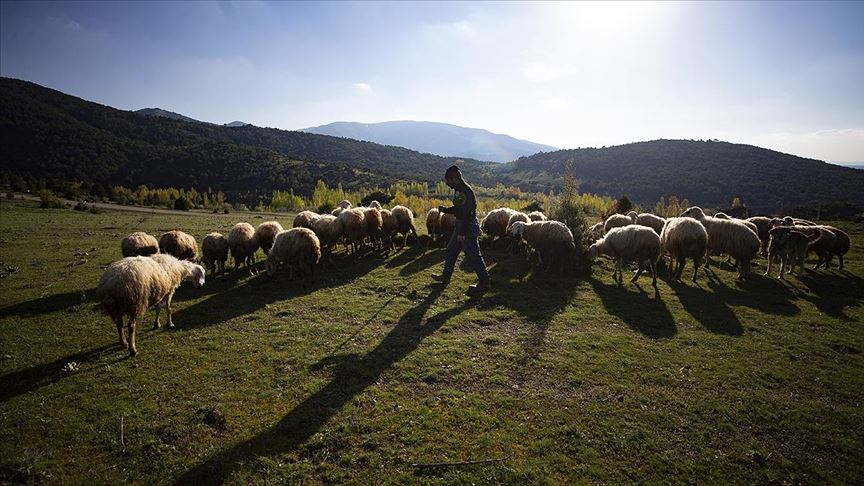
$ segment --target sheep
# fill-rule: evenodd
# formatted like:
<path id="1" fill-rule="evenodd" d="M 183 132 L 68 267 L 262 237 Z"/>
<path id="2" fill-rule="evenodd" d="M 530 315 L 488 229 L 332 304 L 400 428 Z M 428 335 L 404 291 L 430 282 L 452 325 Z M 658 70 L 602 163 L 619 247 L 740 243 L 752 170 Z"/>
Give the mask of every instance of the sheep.
<path id="1" fill-rule="evenodd" d="M 135 335 L 136 321 L 142 318 L 148 307 L 156 306 L 156 317 L 153 328 L 160 328 L 159 316 L 161 303 L 165 305 L 168 313 L 168 327 L 174 327 L 171 312 L 171 300 L 175 291 L 184 280 L 193 281 L 198 288 L 205 283 L 205 271 L 201 266 L 185 260 L 179 260 L 170 255 L 156 254 L 149 257 L 137 256 L 124 258 L 109 265 L 100 278 L 95 294 L 96 298 L 102 305 L 106 313 L 115 324 L 119 335 L 120 346 L 133 356 L 137 354 Z M 127 329 L 128 341 L 123 329 L 123 316 L 128 316 Z"/>
<path id="2" fill-rule="evenodd" d="M 635 222 L 635 224 L 651 228 L 659 235 L 660 235 L 666 222 L 665 218 L 649 213 L 642 213 L 637 215 Z"/>
<path id="3" fill-rule="evenodd" d="M 761 244 L 760 253 L 764 255 L 767 251 L 767 246 L 769 238 L 769 232 L 772 227 L 772 218 L 761 216 L 756 216 L 754 217 L 747 218 L 747 221 L 755 225 L 757 229 L 757 235 L 759 236 Z"/>
<path id="4" fill-rule="evenodd" d="M 728 220 L 731 219 L 726 213 L 722 212 L 716 212 L 713 217 L 717 219 L 724 219 Z"/>
<path id="5" fill-rule="evenodd" d="M 358 208 L 347 208 L 340 212 L 337 217 L 342 223 L 345 240 L 346 248 L 350 245 L 354 253 L 358 251 L 362 248 L 364 239 L 366 235 L 367 224 L 363 210 Z"/>
<path id="6" fill-rule="evenodd" d="M 589 229 L 589 234 L 596 239 L 601 237 L 604 233 L 604 220 L 593 225 Z"/>
<path id="7" fill-rule="evenodd" d="M 592 261 L 600 253 L 611 257 L 616 261 L 613 276 L 619 284 L 623 281 L 622 268 L 624 264 L 635 262 L 639 268 L 630 281 L 634 284 L 646 268 L 650 270 L 652 275 L 652 286 L 655 290 L 655 296 L 657 296 L 656 271 L 656 264 L 660 257 L 661 251 L 661 244 L 660 237 L 652 228 L 636 225 L 630 225 L 610 229 L 603 238 L 597 240 L 589 249 L 589 257 Z"/>
<path id="8" fill-rule="evenodd" d="M 850 239 L 847 233 L 835 227 L 826 225 L 812 226 L 800 225 L 795 227 L 805 232 L 819 230 L 823 236 L 819 240 L 811 242 L 809 246 L 809 251 L 813 251 L 818 255 L 819 259 L 813 268 L 817 269 L 823 265 L 826 270 L 830 267 L 830 262 L 836 254 L 839 259 L 839 269 L 844 269 L 844 263 L 843 257 L 849 251 L 851 244 Z"/>
<path id="9" fill-rule="evenodd" d="M 266 262 L 266 275 L 271 278 L 276 272 L 279 266 L 283 264 L 288 265 L 290 276 L 299 275 L 303 289 L 307 288 L 306 279 L 310 280 L 310 284 L 314 284 L 314 269 L 321 256 L 320 241 L 313 231 L 306 228 L 293 228 L 289 230 L 280 232 L 276 237 L 273 246 L 268 254 Z"/>
<path id="10" fill-rule="evenodd" d="M 312 229 L 314 223 L 320 216 L 312 211 L 304 210 L 296 215 L 293 221 L 292 227 L 304 227 L 310 229 Z"/>
<path id="11" fill-rule="evenodd" d="M 159 245 L 156 238 L 144 232 L 133 232 L 121 240 L 121 252 L 123 257 L 136 256 L 148 256 L 154 254 L 159 253 Z"/>
<path id="12" fill-rule="evenodd" d="M 245 263 L 246 267 L 252 274 L 257 273 L 254 268 L 255 262 L 255 254 L 259 247 L 259 244 L 254 227 L 248 223 L 242 222 L 236 224 L 231 230 L 227 238 L 230 252 L 235 262 L 234 271 L 239 269 L 241 262 Z"/>
<path id="13" fill-rule="evenodd" d="M 670 271 L 671 279 L 679 282 L 688 258 L 692 259 L 694 268 L 692 280 L 695 284 L 699 266 L 702 265 L 706 251 L 708 239 L 707 231 L 701 223 L 695 219 L 688 217 L 668 218 L 660 234 L 661 246 L 664 252 L 669 252 L 672 262 L 676 264 L 675 269 Z"/>
<path id="14" fill-rule="evenodd" d="M 809 246 L 821 239 L 823 232 L 816 228 L 815 239 L 811 240 L 808 235 L 789 226 L 780 226 L 770 230 L 769 234 L 768 253 L 768 267 L 764 274 L 766 277 L 770 274 L 774 258 L 779 256 L 780 262 L 780 269 L 778 279 L 785 280 L 786 267 L 791 267 L 790 272 L 794 271 L 794 266 L 798 263 L 799 269 L 798 275 L 802 275 L 804 268 L 804 261 L 807 255 Z"/>
<path id="15" fill-rule="evenodd" d="M 538 267 L 546 266 L 547 270 L 551 270 L 558 263 L 562 274 L 566 266 L 560 263 L 574 254 L 575 246 L 573 236 L 569 228 L 561 222 L 555 221 L 545 221 L 529 222 L 515 221 L 508 230 L 508 234 L 523 241 L 538 253 Z"/>
<path id="16" fill-rule="evenodd" d="M 533 222 L 542 221 L 546 221 L 547 219 L 546 215 L 540 211 L 533 211 L 529 213 L 528 214 L 529 219 Z"/>
<path id="17" fill-rule="evenodd" d="M 741 221 L 733 220 L 718 219 L 704 215 L 700 207 L 690 207 L 681 216 L 689 216 L 703 223 L 708 233 L 708 250 L 727 254 L 736 261 L 738 268 L 738 279 L 743 280 L 750 273 L 750 261 L 755 258 L 761 246 L 761 242 L 756 232 Z M 706 268 L 710 260 L 706 258 Z"/>
<path id="18" fill-rule="evenodd" d="M 334 208 L 331 212 L 331 214 L 338 217 L 338 216 L 343 210 L 350 209 L 352 206 L 349 200 L 343 200 L 338 204 L 336 208 Z"/>
<path id="19" fill-rule="evenodd" d="M 277 234 L 285 230 L 280 223 L 276 221 L 268 221 L 260 224 L 255 231 L 255 237 L 257 240 L 259 246 L 266 256 L 272 246 Z"/>
<path id="20" fill-rule="evenodd" d="M 215 275 L 217 271 L 221 274 L 224 273 L 225 262 L 227 261 L 229 249 L 227 239 L 221 234 L 216 231 L 205 236 L 201 244 L 202 256 L 201 263 L 211 271 L 211 275 Z"/>
<path id="21" fill-rule="evenodd" d="M 437 227 L 439 220 L 441 214 L 437 208 L 431 208 L 427 213 L 425 219 L 425 223 L 428 235 L 433 243 L 437 234 Z"/>
<path id="22" fill-rule="evenodd" d="M 505 207 L 491 210 L 480 222 L 482 232 L 492 237 L 493 241 L 497 238 L 500 238 L 506 236 L 509 221 L 511 216 L 517 212 L 510 208 Z"/>
<path id="23" fill-rule="evenodd" d="M 417 238 L 417 232 L 414 220 L 413 212 L 405 206 L 397 205 L 392 208 L 391 211 L 393 215 L 396 219 L 398 224 L 398 228 L 397 232 L 403 236 L 402 247 L 404 248 L 407 244 L 407 238 L 409 233 L 413 234 L 415 239 Z"/>
<path id="24" fill-rule="evenodd" d="M 453 232 L 455 231 L 456 219 L 455 215 L 447 213 L 441 213 L 439 216 L 438 224 L 436 229 L 439 240 L 447 244 L 452 236 Z"/>
<path id="25" fill-rule="evenodd" d="M 628 215 L 614 214 L 608 217 L 605 221 L 603 227 L 605 235 L 613 228 L 626 226 L 635 224 L 637 216 L 635 212 L 631 212 L 634 216 Z"/>
<path id="26" fill-rule="evenodd" d="M 344 237 L 342 222 L 339 218 L 328 214 L 319 217 L 313 224 L 313 230 L 318 238 L 322 253 L 326 253 L 330 262 L 332 263 L 332 253 L 337 244 Z"/>
<path id="27" fill-rule="evenodd" d="M 383 209 L 381 204 L 376 200 L 374 200 L 369 203 L 368 207 L 378 209 L 379 211 L 382 209 Z"/>
<path id="28" fill-rule="evenodd" d="M 366 222 L 366 234 L 372 246 L 377 247 L 381 245 L 382 236 L 383 218 L 379 209 L 372 207 L 368 207 L 366 208 L 362 208 Z"/>
<path id="29" fill-rule="evenodd" d="M 188 234 L 178 230 L 173 230 L 167 232 L 160 237 L 159 242 L 160 253 L 166 253 L 172 255 L 178 259 L 183 260 L 187 260 L 194 261 L 197 257 L 197 243 L 194 237 Z"/>
<path id="30" fill-rule="evenodd" d="M 382 225 L 381 235 L 385 247 L 388 251 L 394 248 L 393 237 L 398 231 L 398 221 L 389 209 L 381 209 Z"/>
<path id="31" fill-rule="evenodd" d="M 521 222 L 525 223 L 532 222 L 527 213 L 515 211 L 510 217 L 507 223 L 507 234 L 510 234 L 509 229 L 515 222 Z M 519 251 L 519 247 L 520 239 L 513 239 L 512 238 L 507 250 L 509 252 Z"/>

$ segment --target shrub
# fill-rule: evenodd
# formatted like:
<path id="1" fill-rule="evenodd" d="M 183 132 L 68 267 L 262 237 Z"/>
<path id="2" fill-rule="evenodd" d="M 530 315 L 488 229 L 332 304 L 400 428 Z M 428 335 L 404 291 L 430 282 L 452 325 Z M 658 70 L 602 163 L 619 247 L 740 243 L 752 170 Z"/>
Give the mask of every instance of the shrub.
<path id="1" fill-rule="evenodd" d="M 41 208 L 65 208 L 66 206 L 63 200 L 58 197 L 50 190 L 46 189 L 41 189 L 37 194 L 39 197 L 41 202 L 40 205 Z"/>
<path id="2" fill-rule="evenodd" d="M 389 202 L 394 198 L 394 197 L 380 191 L 375 191 L 362 198 L 360 202 L 361 206 L 368 206 L 373 200 L 378 201 L 381 205 L 386 207 Z"/>
<path id="3" fill-rule="evenodd" d="M 317 213 L 320 214 L 328 214 L 333 210 L 335 206 L 334 205 L 329 203 L 330 202 L 326 202 L 324 203 L 323 203 L 317 207 Z"/>
<path id="4" fill-rule="evenodd" d="M 188 211 L 192 208 L 189 200 L 184 196 L 182 195 L 175 200 L 173 205 L 175 210 Z"/>
<path id="5" fill-rule="evenodd" d="M 79 201 L 73 208 L 73 210 L 80 211 L 89 211 L 90 209 L 90 205 L 82 201 Z"/>
<path id="6" fill-rule="evenodd" d="M 582 204 L 577 190 L 578 182 L 573 174 L 572 164 L 568 163 L 563 177 L 564 189 L 553 206 L 550 217 L 565 224 L 569 228 L 573 235 L 576 248 L 575 262 L 577 269 L 584 269 L 590 267 L 590 261 L 587 257 L 587 251 L 592 242 L 589 233 L 588 214 Z"/>

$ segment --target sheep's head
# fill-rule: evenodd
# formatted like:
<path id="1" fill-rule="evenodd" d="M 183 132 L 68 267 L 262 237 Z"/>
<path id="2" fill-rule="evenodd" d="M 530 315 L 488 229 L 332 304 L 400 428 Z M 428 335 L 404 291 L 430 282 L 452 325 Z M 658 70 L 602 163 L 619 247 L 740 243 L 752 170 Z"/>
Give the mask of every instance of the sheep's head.
<path id="1" fill-rule="evenodd" d="M 513 237 L 520 238 L 524 232 L 527 225 L 525 222 L 517 221 L 512 224 L 508 229 L 508 234 Z"/>
<path id="2" fill-rule="evenodd" d="M 625 215 L 628 217 L 635 223 L 638 217 L 638 213 L 635 211 L 630 211 Z"/>
<path id="3" fill-rule="evenodd" d="M 593 261 L 598 255 L 599 254 L 599 250 L 598 243 L 594 243 L 589 247 L 588 254 L 589 259 Z"/>
<path id="4" fill-rule="evenodd" d="M 714 217 L 718 219 L 730 219 L 730 218 L 727 214 L 722 212 L 719 212 L 715 214 Z"/>
<path id="5" fill-rule="evenodd" d="M 703 210 L 699 206 L 695 206 L 687 209 L 680 215 L 683 217 L 690 217 L 702 221 L 705 217 Z"/>
<path id="6" fill-rule="evenodd" d="M 346 200 L 344 200 L 339 203 L 338 207 L 345 209 L 351 208 L 352 205 L 351 205 L 350 201 Z"/>
<path id="7" fill-rule="evenodd" d="M 380 203 L 376 200 L 374 200 L 369 203 L 369 207 L 371 208 L 375 208 L 380 210 L 382 207 Z"/>
<path id="8" fill-rule="evenodd" d="M 186 274 L 184 279 L 190 281 L 194 283 L 196 287 L 201 288 L 205 283 L 205 269 L 201 265 L 189 262 L 184 262 L 184 266 L 186 267 Z"/>

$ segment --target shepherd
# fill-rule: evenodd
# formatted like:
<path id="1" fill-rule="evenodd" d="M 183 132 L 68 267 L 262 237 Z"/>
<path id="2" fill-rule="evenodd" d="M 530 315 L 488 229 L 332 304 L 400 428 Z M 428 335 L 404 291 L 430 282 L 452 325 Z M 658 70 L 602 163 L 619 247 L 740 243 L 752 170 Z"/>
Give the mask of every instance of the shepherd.
<path id="1" fill-rule="evenodd" d="M 479 244 L 480 226 L 476 214 L 476 199 L 472 187 L 466 183 L 458 166 L 454 165 L 448 168 L 445 173 L 445 183 L 455 191 L 452 207 L 439 206 L 438 210 L 442 213 L 453 214 L 456 219 L 455 228 L 448 244 L 446 257 L 442 274 L 432 274 L 432 279 L 445 285 L 450 282 L 460 251 L 464 250 L 466 257 L 478 276 L 478 283 L 469 287 L 469 292 L 481 293 L 491 289 L 490 277 L 484 260 L 480 252 Z"/>

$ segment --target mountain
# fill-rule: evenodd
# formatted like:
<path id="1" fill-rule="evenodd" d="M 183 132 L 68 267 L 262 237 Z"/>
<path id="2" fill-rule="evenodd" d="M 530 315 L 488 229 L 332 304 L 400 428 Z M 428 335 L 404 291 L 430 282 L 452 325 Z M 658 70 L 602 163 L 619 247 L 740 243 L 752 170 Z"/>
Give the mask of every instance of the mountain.
<path id="1" fill-rule="evenodd" d="M 496 162 L 505 162 L 514 160 L 519 157 L 557 149 L 554 147 L 517 139 L 507 135 L 495 134 L 486 130 L 462 127 L 443 123 L 416 121 L 392 121 L 379 123 L 336 122 L 321 126 L 302 129 L 303 132 L 343 137 L 389 145 L 401 146 L 422 152 L 445 156 L 456 156 Z"/>
<path id="2" fill-rule="evenodd" d="M 662 196 L 675 195 L 688 198 L 693 203 L 709 207 L 729 205 L 734 197 L 740 197 L 752 210 L 771 212 L 798 205 L 825 202 L 847 202 L 864 206 L 864 171 L 840 166 L 748 145 L 714 141 L 670 140 L 656 140 L 602 148 L 586 148 L 537 154 L 497 167 L 496 176 L 501 182 L 535 190 L 560 190 L 562 186 L 561 176 L 569 163 L 575 176 L 580 182 L 580 191 L 616 196 L 626 195 L 635 202 L 652 203 Z"/>
<path id="3" fill-rule="evenodd" d="M 223 124 L 223 126 L 228 127 L 241 127 L 246 126 L 251 124 L 245 122 L 239 121 L 233 121 L 228 123 Z"/>
<path id="4" fill-rule="evenodd" d="M 184 121 L 189 122 L 199 122 L 199 121 L 185 116 L 180 114 L 161 109 L 162 108 L 145 108 L 134 111 L 136 114 L 149 117 L 158 117 Z"/>

